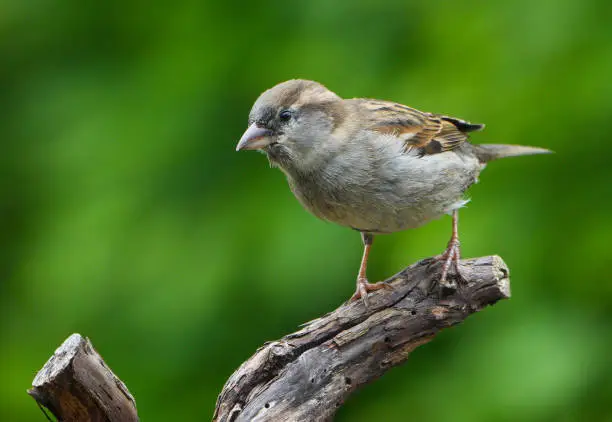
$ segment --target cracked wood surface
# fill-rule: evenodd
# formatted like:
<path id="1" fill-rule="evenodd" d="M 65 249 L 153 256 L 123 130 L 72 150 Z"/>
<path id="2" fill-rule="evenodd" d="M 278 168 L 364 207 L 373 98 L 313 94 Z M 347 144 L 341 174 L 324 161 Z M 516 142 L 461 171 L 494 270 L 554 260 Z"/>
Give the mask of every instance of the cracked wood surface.
<path id="1" fill-rule="evenodd" d="M 228 380 L 218 398 L 213 421 L 218 422 L 243 421 L 330 421 L 349 395 L 361 386 L 379 377 L 390 368 L 404 362 L 412 350 L 429 341 L 442 329 L 460 323 L 471 314 L 510 296 L 509 269 L 498 255 L 460 261 L 459 270 L 466 283 L 443 288 L 438 284 L 440 264 L 429 259 L 420 261 L 387 280 L 394 289 L 383 289 L 369 295 L 369 308 L 360 301 L 344 304 L 332 312 L 307 323 L 297 332 L 287 335 L 280 340 L 266 343 L 250 358 L 240 366 Z"/>
<path id="2" fill-rule="evenodd" d="M 33 388 L 27 391 L 38 403 L 51 411 L 58 421 L 73 422 L 135 422 L 139 420 L 137 414 L 135 401 L 122 381 L 113 373 L 93 347 L 90 341 L 79 334 L 72 334 L 55 352 L 38 373 L 32 383 Z"/>

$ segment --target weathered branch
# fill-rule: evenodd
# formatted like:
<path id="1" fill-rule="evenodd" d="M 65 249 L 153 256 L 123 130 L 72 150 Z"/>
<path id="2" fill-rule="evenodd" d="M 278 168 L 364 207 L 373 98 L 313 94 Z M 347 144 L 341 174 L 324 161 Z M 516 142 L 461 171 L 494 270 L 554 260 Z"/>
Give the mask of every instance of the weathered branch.
<path id="1" fill-rule="evenodd" d="M 344 304 L 334 311 L 308 323 L 300 330 L 277 341 L 266 343 L 230 377 L 219 396 L 213 421 L 313 421 L 330 420 L 338 408 L 350 394 L 361 386 L 381 376 L 386 370 L 405 361 L 412 350 L 432 339 L 439 330 L 460 323 L 471 314 L 510 295 L 508 268 L 499 256 L 462 260 L 459 270 L 465 281 L 456 288 L 442 288 L 436 281 L 439 277 L 439 265 L 430 259 L 417 263 L 388 280 L 393 289 L 382 289 L 370 295 L 367 309 L 361 301 Z"/>
<path id="2" fill-rule="evenodd" d="M 115 376 L 93 347 L 89 340 L 78 334 L 73 334 L 59 347 L 36 376 L 33 382 L 33 388 L 27 391 L 38 403 L 51 411 L 59 421 L 74 422 L 129 422 L 138 421 L 135 401 L 121 380 Z"/>

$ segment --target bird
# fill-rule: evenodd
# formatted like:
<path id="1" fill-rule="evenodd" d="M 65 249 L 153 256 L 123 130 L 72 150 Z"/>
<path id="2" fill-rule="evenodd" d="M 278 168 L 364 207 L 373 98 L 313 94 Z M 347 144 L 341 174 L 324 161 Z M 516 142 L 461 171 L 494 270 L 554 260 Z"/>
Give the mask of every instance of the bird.
<path id="1" fill-rule="evenodd" d="M 548 149 L 517 145 L 491 144 L 473 144 L 469 142 L 469 133 L 483 130 L 484 125 L 445 115 L 421 111 L 396 102 L 364 98 L 344 99 L 318 82 L 300 79 L 293 79 L 278 84 L 262 93 L 255 102 L 249 114 L 247 128 L 236 146 L 236 151 L 257 150 L 266 154 L 271 166 L 279 168 L 286 176 L 290 189 L 303 207 L 318 218 L 351 228 L 361 233 L 364 248 L 356 282 L 356 289 L 350 300 L 355 301 L 361 298 L 367 307 L 368 293 L 390 286 L 384 282 L 370 283 L 367 277 L 367 264 L 374 237 L 416 228 L 448 214 L 452 216 L 451 236 L 446 248 L 435 260 L 442 263 L 439 284 L 449 286 L 448 277 L 452 265 L 459 276 L 460 245 L 458 231 L 458 211 L 468 202 L 464 192 L 478 180 L 478 176 L 488 162 L 505 157 L 551 153 Z"/>

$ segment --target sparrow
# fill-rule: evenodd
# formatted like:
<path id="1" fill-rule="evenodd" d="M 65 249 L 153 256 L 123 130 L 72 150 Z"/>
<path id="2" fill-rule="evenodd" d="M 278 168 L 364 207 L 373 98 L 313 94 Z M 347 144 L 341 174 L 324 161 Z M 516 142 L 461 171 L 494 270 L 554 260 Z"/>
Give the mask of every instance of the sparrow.
<path id="1" fill-rule="evenodd" d="M 292 192 L 302 205 L 318 218 L 357 230 L 361 233 L 364 249 L 357 277 L 356 290 L 350 300 L 362 299 L 367 304 L 367 293 L 389 286 L 383 282 L 369 283 L 366 274 L 368 259 L 374 236 L 412 229 L 448 214 L 452 215 L 452 232 L 446 250 L 435 259 L 442 262 L 440 282 L 444 286 L 452 263 L 457 271 L 461 252 L 458 231 L 458 210 L 467 203 L 464 193 L 473 184 L 489 161 L 514 156 L 549 153 L 547 149 L 515 145 L 489 144 L 471 144 L 468 140 L 468 133 L 482 130 L 485 126 L 449 116 L 421 111 L 392 101 L 358 98 L 344 99 L 317 82 L 297 79 L 283 82 L 262 93 L 251 108 L 247 127 L 235 150 L 258 150 L 266 154 L 272 167 L 277 167 L 285 174 Z"/>

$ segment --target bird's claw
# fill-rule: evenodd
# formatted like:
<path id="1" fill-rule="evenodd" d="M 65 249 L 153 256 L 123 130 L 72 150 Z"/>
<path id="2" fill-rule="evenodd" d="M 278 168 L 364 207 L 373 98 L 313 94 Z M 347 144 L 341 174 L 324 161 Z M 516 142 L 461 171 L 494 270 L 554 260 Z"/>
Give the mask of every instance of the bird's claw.
<path id="1" fill-rule="evenodd" d="M 357 286 L 356 290 L 354 294 L 350 299 L 351 302 L 355 301 L 361 298 L 363 301 L 365 306 L 368 307 L 368 293 L 374 291 L 382 289 L 389 289 L 393 290 L 393 287 L 385 282 L 369 283 L 367 279 L 363 278 L 357 279 Z"/>
<path id="2" fill-rule="evenodd" d="M 452 284 L 447 281 L 447 277 L 451 266 L 454 264 L 456 274 L 459 282 L 465 281 L 459 270 L 460 250 L 460 241 L 456 238 L 452 238 L 449 243 L 445 252 L 436 258 L 438 261 L 442 261 L 442 272 L 439 283 L 444 287 L 452 287 Z"/>

